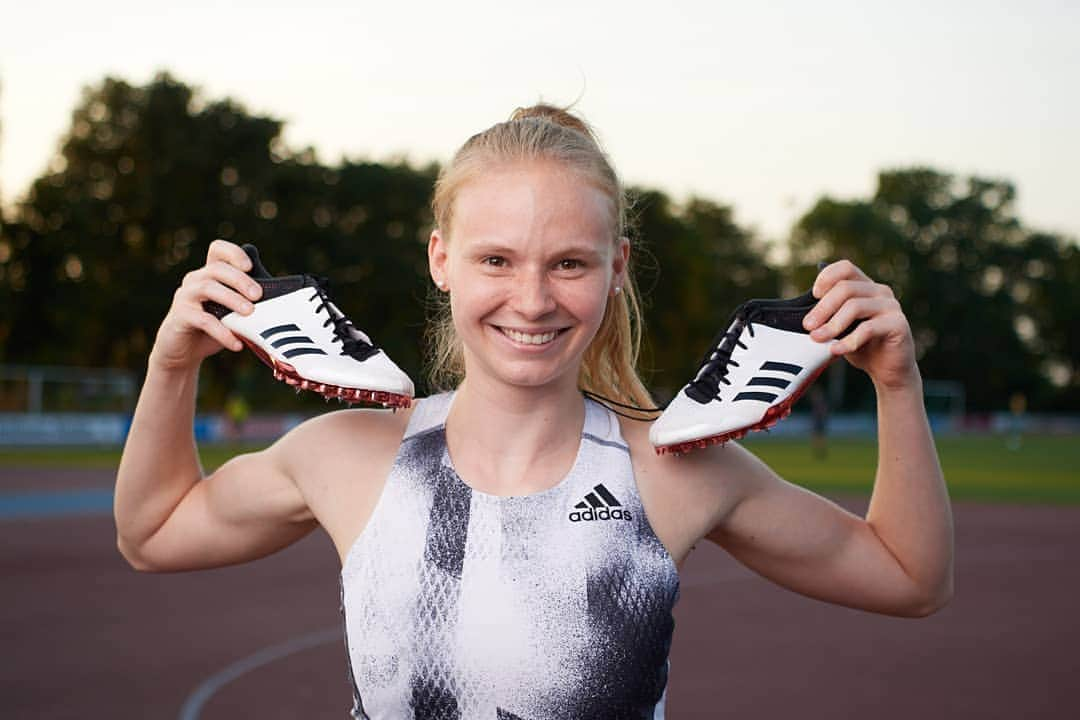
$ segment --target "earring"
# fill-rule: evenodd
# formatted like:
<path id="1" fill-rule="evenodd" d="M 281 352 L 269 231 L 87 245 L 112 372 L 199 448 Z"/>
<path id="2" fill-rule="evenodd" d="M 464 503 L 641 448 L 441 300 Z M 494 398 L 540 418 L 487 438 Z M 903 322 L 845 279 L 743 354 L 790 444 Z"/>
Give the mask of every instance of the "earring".
<path id="1" fill-rule="evenodd" d="M 446 291 L 447 287 L 447 284 L 445 280 L 440 280 L 436 283 L 438 287 L 441 291 Z"/>
<path id="2" fill-rule="evenodd" d="M 615 286 L 614 289 L 614 294 L 619 295 L 617 294 L 621 293 L 621 286 Z"/>

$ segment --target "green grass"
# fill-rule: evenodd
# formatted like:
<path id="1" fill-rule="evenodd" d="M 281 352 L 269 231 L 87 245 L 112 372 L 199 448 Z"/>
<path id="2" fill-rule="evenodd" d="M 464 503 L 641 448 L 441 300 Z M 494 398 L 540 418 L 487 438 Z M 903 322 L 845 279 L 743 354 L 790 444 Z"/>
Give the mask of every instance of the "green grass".
<path id="1" fill-rule="evenodd" d="M 974 499 L 1009 502 L 1080 503 L 1080 437 L 1024 437 L 1018 450 L 1010 450 L 1004 437 L 994 436 L 967 437 L 940 437 L 936 441 L 950 495 L 953 499 Z M 871 491 L 876 461 L 876 444 L 869 440 L 833 439 L 829 441 L 827 457 L 823 460 L 815 459 L 808 439 L 750 438 L 744 444 L 787 480 L 821 492 L 846 492 L 866 494 Z"/>
<path id="2" fill-rule="evenodd" d="M 0 449 L 0 467 L 43 467 L 105 469 L 115 469 L 118 465 L 121 453 L 119 448 L 107 447 L 53 447 L 43 448 L 30 447 L 26 448 Z M 261 449 L 270 443 L 259 446 L 206 444 L 198 449 L 204 468 L 208 470 L 217 467 L 230 458 L 240 453 Z"/>
<path id="3" fill-rule="evenodd" d="M 1010 451 L 1003 436 L 938 438 L 937 443 L 951 498 L 995 501 L 1070 504 L 1080 504 L 1080 437 L 1025 437 L 1019 449 Z M 876 444 L 868 439 L 830 439 L 825 460 L 815 458 L 808 440 L 750 437 L 743 443 L 786 479 L 819 492 L 867 494 L 871 491 L 876 461 Z M 111 448 L 26 448 L 0 450 L 0 467 L 55 467 L 116 468 L 120 450 Z M 249 446 L 207 445 L 199 449 L 205 469 L 213 469 L 237 453 L 258 449 Z"/>

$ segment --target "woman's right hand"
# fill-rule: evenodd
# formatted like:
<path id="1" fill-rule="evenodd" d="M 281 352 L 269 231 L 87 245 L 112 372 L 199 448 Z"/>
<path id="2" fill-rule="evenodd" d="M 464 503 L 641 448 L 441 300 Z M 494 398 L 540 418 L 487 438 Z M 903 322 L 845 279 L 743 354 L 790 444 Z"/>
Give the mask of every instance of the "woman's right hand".
<path id="1" fill-rule="evenodd" d="M 206 357 L 219 351 L 224 347 L 239 352 L 244 346 L 239 338 L 218 319 L 203 308 L 203 301 L 213 301 L 236 312 L 246 315 L 254 311 L 253 303 L 262 295 L 262 287 L 246 273 L 252 266 L 251 260 L 238 245 L 217 238 L 210 244 L 205 265 L 187 274 L 174 294 L 171 306 L 158 331 L 150 357 L 150 363 L 166 370 L 185 370 L 197 367 Z"/>

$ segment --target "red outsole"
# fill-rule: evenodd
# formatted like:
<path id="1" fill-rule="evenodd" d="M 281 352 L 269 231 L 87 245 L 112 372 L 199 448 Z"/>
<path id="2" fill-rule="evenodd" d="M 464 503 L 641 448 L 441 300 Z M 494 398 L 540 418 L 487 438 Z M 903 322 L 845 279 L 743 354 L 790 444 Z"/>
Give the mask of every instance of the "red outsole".
<path id="1" fill-rule="evenodd" d="M 248 339 L 241 337 L 242 342 L 265 364 L 273 370 L 274 378 L 300 390 L 308 390 L 321 394 L 327 399 L 338 399 L 348 403 L 371 403 L 392 408 L 410 408 L 412 399 L 408 396 L 387 392 L 344 387 L 311 381 L 301 377 L 291 365 L 274 359 Z"/>
<path id="2" fill-rule="evenodd" d="M 779 404 L 768 409 L 762 419 L 757 423 L 753 425 L 721 434 L 667 446 L 661 446 L 654 448 L 658 455 L 669 454 L 680 455 L 692 450 L 724 443 L 741 438 L 750 432 L 767 430 L 789 415 L 793 406 L 820 375 L 836 358 L 832 357 L 816 371 L 788 398 Z"/>

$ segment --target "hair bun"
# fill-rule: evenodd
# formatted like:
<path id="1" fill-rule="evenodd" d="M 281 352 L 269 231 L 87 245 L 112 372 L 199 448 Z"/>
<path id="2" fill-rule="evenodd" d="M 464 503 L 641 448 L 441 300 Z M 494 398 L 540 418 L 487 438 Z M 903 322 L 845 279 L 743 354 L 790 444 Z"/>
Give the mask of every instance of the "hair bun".
<path id="1" fill-rule="evenodd" d="M 539 103 L 532 106 L 524 108 L 519 107 L 511 114 L 510 121 L 517 121 L 529 118 L 539 118 L 547 120 L 555 124 L 575 130 L 585 135 L 596 142 L 596 138 L 589 125 L 577 116 L 569 112 L 569 108 L 562 108 L 543 103 Z"/>

